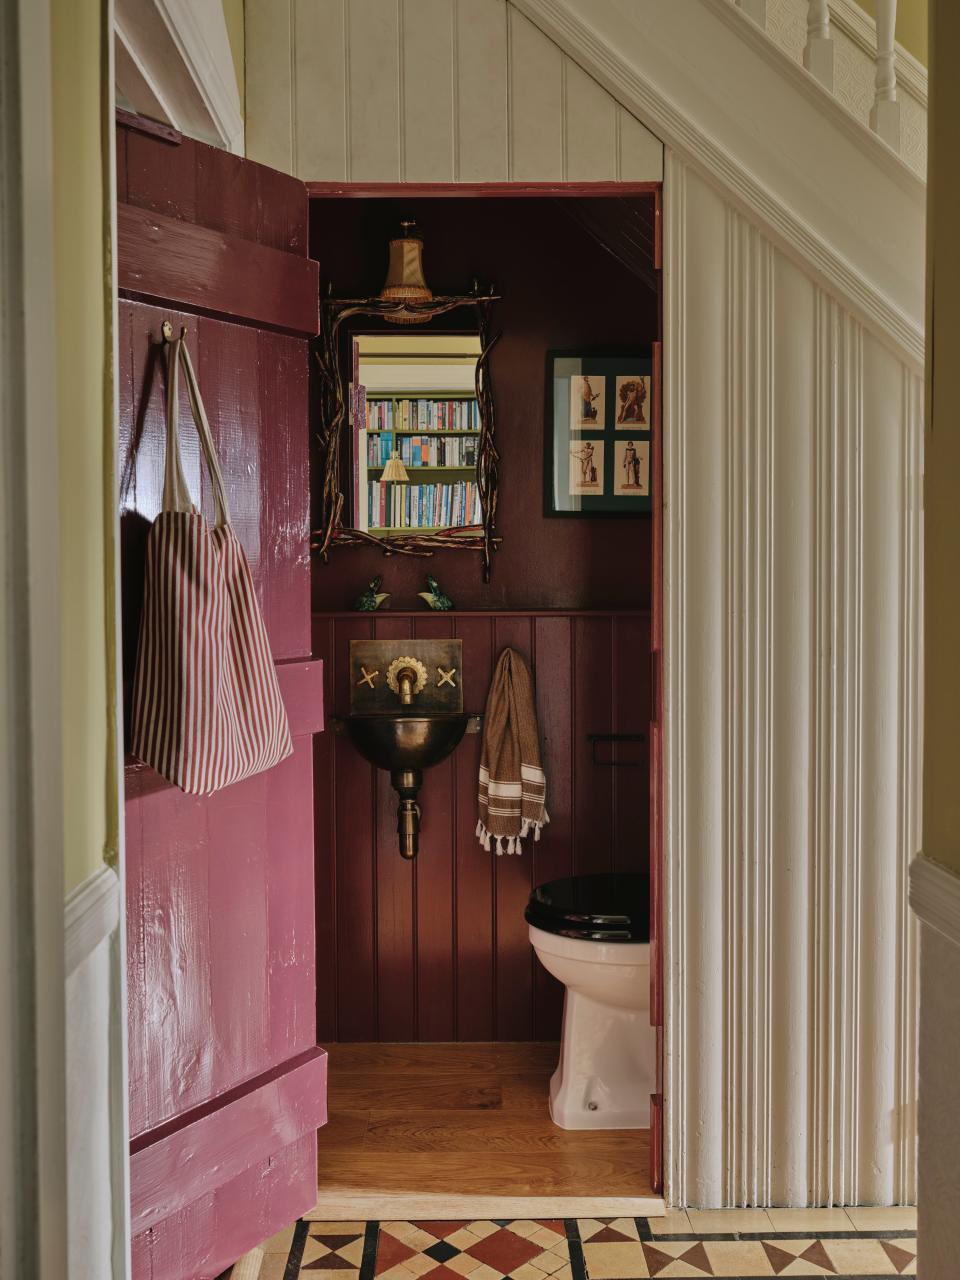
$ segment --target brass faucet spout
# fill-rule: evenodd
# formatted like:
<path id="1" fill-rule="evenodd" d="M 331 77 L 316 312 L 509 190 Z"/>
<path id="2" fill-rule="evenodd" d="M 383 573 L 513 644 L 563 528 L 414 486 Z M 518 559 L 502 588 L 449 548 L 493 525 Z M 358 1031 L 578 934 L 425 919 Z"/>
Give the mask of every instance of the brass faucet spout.
<path id="1" fill-rule="evenodd" d="M 411 705 L 413 700 L 414 688 L 416 681 L 416 672 L 409 668 L 404 668 L 399 672 L 397 677 L 399 688 L 401 704 L 405 706 Z"/>

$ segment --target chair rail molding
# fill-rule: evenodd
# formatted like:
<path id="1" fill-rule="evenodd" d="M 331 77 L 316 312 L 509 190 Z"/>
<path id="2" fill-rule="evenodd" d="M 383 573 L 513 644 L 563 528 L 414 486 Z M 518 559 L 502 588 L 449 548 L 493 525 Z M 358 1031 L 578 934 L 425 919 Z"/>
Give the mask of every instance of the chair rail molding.
<path id="1" fill-rule="evenodd" d="M 920 845 L 922 565 L 922 378 L 716 191 L 700 171 L 667 149 L 664 198 L 664 452 L 665 1173 L 667 1202 L 700 1207 L 913 1203 L 916 1187 L 917 923 L 907 905 L 908 866 Z"/>
<path id="2" fill-rule="evenodd" d="M 668 6 L 612 0 L 510 0 L 519 10 L 684 161 L 695 166 L 734 203 L 918 372 L 923 361 L 925 184 L 896 154 L 850 114 L 810 73 L 790 59 L 744 11 L 726 0 L 676 0 Z"/>
<path id="3" fill-rule="evenodd" d="M 95 949 L 112 935 L 120 921 L 120 907 L 119 878 L 113 869 L 104 865 L 69 894 L 65 903 L 65 955 L 67 976 L 71 975 Z"/>
<path id="4" fill-rule="evenodd" d="M 242 155 L 244 151 L 244 125 L 241 101 L 221 0 L 116 0 L 114 26 L 116 37 L 116 83 L 119 91 L 134 110 L 148 117 L 159 119 L 191 137 Z"/>
<path id="5" fill-rule="evenodd" d="M 960 947 L 960 876 L 948 868 L 921 854 L 911 863 L 909 900 L 913 911 L 922 923 L 932 928 L 954 944 Z"/>

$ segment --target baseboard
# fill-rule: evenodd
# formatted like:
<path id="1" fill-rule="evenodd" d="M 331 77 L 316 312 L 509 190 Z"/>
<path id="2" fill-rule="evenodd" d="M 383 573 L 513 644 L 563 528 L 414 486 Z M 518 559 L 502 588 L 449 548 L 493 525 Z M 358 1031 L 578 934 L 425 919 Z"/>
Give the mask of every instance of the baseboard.
<path id="1" fill-rule="evenodd" d="M 74 972 L 95 949 L 114 932 L 119 923 L 120 906 L 119 895 L 119 879 L 115 871 L 104 865 L 73 890 L 65 899 L 65 959 L 67 976 Z"/>
<path id="2" fill-rule="evenodd" d="M 116 1157 L 122 1146 L 122 1104 L 117 1096 L 124 1077 L 118 1059 L 121 1052 L 117 1031 L 121 1016 L 119 927 L 120 913 L 120 883 L 116 872 L 103 865 L 68 895 L 64 905 L 64 931 L 66 974 L 66 1120 L 68 1167 L 68 1208 L 66 1226 L 68 1238 L 71 1276 L 78 1280 L 104 1280 L 125 1275 L 121 1258 L 114 1256 L 118 1227 L 123 1222 L 125 1196 L 118 1189 Z"/>
<path id="3" fill-rule="evenodd" d="M 340 1189 L 321 1192 L 317 1205 L 302 1217 L 308 1220 L 325 1221 L 385 1220 L 393 1221 L 442 1220 L 447 1221 L 478 1220 L 605 1217 L 658 1217 L 666 1214 L 663 1198 L 648 1196 L 507 1196 L 443 1193 L 426 1193 Z"/>
<path id="4" fill-rule="evenodd" d="M 909 901 L 914 912 L 920 920 L 956 945 L 960 946 L 960 875 L 920 854 L 910 864 Z"/>

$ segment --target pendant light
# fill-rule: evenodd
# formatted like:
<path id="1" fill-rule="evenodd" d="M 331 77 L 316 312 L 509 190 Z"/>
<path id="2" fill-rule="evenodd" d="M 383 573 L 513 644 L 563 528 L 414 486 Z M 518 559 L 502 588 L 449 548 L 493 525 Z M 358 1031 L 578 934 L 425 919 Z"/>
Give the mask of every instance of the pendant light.
<path id="1" fill-rule="evenodd" d="M 379 296 L 382 301 L 394 303 L 422 303 L 432 301 L 433 295 L 425 281 L 422 262 L 423 241 L 417 231 L 415 222 L 408 220 L 401 222 L 401 235 L 389 241 L 389 258 L 386 280 Z M 383 317 L 392 323 L 401 324 L 425 323 L 431 316 L 405 307 Z"/>
<path id="2" fill-rule="evenodd" d="M 383 482 L 409 483 L 409 476 L 398 451 L 394 450 L 384 468 L 381 478 Z"/>

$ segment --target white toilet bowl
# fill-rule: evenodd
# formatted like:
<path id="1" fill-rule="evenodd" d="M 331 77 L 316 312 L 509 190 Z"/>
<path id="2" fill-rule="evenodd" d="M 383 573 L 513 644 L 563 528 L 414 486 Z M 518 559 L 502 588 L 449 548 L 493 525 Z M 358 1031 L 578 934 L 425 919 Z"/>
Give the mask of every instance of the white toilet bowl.
<path id="1" fill-rule="evenodd" d="M 565 985 L 560 1061 L 550 1083 L 550 1115 L 556 1124 L 567 1129 L 648 1128 L 650 1121 L 650 1095 L 654 1091 L 655 1033 L 649 1022 L 649 944 L 597 942 L 554 935 L 531 925 L 529 931 L 531 942 L 542 965 Z"/>
<path id="2" fill-rule="evenodd" d="M 550 1115 L 556 1124 L 567 1129 L 648 1128 L 650 1123 L 650 1096 L 655 1090 L 656 1032 L 649 1022 L 650 986 L 650 949 L 648 941 L 610 939 L 648 937 L 646 888 L 641 899 L 625 904 L 622 894 L 626 878 L 593 876 L 553 882 L 534 891 L 527 913 L 530 941 L 542 965 L 565 986 L 560 1061 L 550 1083 Z M 616 881 L 615 916 L 607 914 L 610 889 L 603 881 Z"/>

